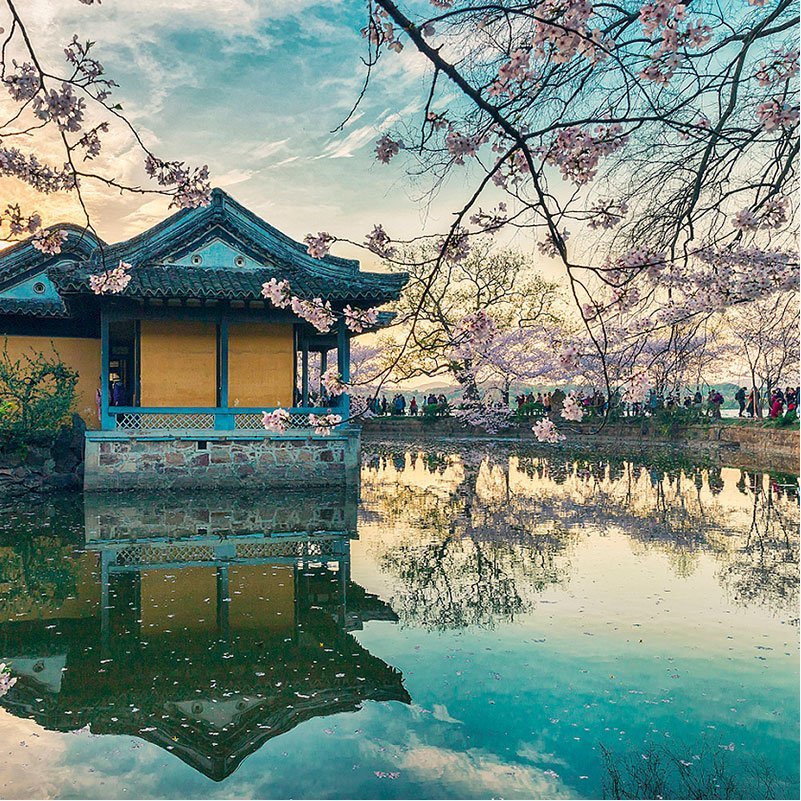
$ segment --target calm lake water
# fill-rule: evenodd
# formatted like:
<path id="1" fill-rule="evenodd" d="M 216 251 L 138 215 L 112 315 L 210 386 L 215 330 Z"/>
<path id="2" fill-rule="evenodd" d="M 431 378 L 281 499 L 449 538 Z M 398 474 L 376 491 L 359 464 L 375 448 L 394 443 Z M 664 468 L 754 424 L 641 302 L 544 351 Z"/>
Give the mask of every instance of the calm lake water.
<path id="1" fill-rule="evenodd" d="M 695 466 L 659 457 L 645 463 L 477 443 L 425 446 L 367 442 L 360 495 L 324 491 L 256 497 L 115 495 L 24 503 L 0 508 L 0 654 L 19 681 L 0 701 L 0 797 L 166 798 L 247 797 L 377 798 L 748 797 L 799 797 L 798 489 L 795 477 Z"/>

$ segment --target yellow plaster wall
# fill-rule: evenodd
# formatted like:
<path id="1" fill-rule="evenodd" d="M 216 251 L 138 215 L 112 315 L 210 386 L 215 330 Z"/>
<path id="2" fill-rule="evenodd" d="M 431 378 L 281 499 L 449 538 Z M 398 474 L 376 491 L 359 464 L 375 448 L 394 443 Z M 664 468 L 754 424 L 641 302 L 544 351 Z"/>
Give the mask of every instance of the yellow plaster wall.
<path id="1" fill-rule="evenodd" d="M 212 322 L 183 321 L 141 320 L 140 361 L 141 406 L 188 407 L 215 407 L 217 399 L 217 345 L 216 324 Z"/>
<path id="2" fill-rule="evenodd" d="M 292 407 L 293 403 L 294 358 L 294 345 L 293 328 L 291 324 L 251 322 L 230 323 L 229 330 L 229 405 L 233 407 L 274 406 Z"/>
<path id="3" fill-rule="evenodd" d="M 64 337 L 42 337 L 23 335 L 9 335 L 0 337 L 0 348 L 5 346 L 10 357 L 14 360 L 22 358 L 23 354 L 32 355 L 33 352 L 41 352 L 48 356 L 57 355 L 60 360 L 79 374 L 77 387 L 76 410 L 89 428 L 99 428 L 96 400 L 96 390 L 100 386 L 101 364 L 101 351 L 99 339 Z"/>

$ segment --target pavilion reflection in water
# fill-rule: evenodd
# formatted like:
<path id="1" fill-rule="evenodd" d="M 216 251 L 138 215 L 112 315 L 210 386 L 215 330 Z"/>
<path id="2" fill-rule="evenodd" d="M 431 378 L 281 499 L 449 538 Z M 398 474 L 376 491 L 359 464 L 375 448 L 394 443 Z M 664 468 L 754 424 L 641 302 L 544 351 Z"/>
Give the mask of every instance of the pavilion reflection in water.
<path id="1" fill-rule="evenodd" d="M 160 745 L 214 780 L 222 780 L 262 744 L 313 717 L 355 710 L 366 700 L 411 702 L 399 672 L 365 650 L 349 633 L 372 619 L 397 620 L 391 608 L 350 580 L 350 540 L 355 534 L 356 508 L 335 492 L 266 499 L 241 498 L 214 505 L 202 497 L 86 497 L 86 541 L 49 554 L 68 562 L 68 577 L 60 564 L 56 588 L 37 583 L 35 597 L 4 605 L 0 630 L 0 657 L 11 665 L 18 682 L 0 703 L 15 715 L 32 718 L 49 729 L 74 732 L 88 725 L 93 734 L 133 734 Z M 26 562 L 9 548 L 0 548 L 6 566 Z"/>

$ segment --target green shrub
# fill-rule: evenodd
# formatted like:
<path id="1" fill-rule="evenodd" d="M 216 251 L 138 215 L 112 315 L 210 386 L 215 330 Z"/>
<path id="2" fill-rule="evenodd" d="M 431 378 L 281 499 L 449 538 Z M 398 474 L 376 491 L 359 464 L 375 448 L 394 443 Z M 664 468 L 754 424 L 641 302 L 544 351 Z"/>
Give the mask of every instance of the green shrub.
<path id="1" fill-rule="evenodd" d="M 0 355 L 0 435 L 13 446 L 23 444 L 41 435 L 54 435 L 68 422 L 75 405 L 78 373 L 67 366 L 56 356 L 50 357 L 41 352 L 32 351 L 30 355 L 25 354 L 19 359 L 13 361 L 5 345 Z"/>

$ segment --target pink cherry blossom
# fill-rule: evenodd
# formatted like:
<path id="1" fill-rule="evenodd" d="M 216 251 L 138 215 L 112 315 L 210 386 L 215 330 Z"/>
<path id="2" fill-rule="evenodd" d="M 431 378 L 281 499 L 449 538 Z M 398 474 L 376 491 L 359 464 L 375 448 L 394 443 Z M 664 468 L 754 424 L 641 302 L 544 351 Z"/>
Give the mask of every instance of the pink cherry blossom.
<path id="1" fill-rule="evenodd" d="M 575 394 L 572 390 L 566 396 L 564 400 L 561 415 L 564 419 L 575 422 L 580 422 L 584 416 L 584 411 Z"/>
<path id="2" fill-rule="evenodd" d="M 323 302 L 321 298 L 315 298 L 311 301 L 301 299 L 293 296 L 290 303 L 291 310 L 297 315 L 308 322 L 322 333 L 328 332 L 336 319 L 336 317 L 331 308 L 330 301 Z"/>
<path id="3" fill-rule="evenodd" d="M 337 240 L 332 235 L 326 232 L 318 232 L 318 235 L 309 234 L 304 238 L 304 242 L 307 246 L 307 253 L 314 258 L 322 259 L 329 253 L 331 245 Z"/>
<path id="4" fill-rule="evenodd" d="M 769 131 L 779 128 L 789 128 L 795 126 L 799 120 L 799 106 L 779 101 L 774 99 L 760 104 L 757 108 L 757 117 L 765 130 Z"/>
<path id="5" fill-rule="evenodd" d="M 385 134 L 378 139 L 375 150 L 377 160 L 383 163 L 388 163 L 399 151 L 402 146 L 402 142 L 398 140 L 393 140 L 389 135 Z"/>
<path id="6" fill-rule="evenodd" d="M 12 98 L 17 101 L 26 101 L 32 99 L 40 89 L 40 80 L 38 71 L 33 64 L 25 63 L 18 65 L 16 61 L 12 61 L 15 71 L 11 72 L 2 79 L 8 90 Z"/>
<path id="7" fill-rule="evenodd" d="M 34 248 L 47 255 L 56 255 L 61 253 L 63 243 L 67 240 L 68 232 L 58 229 L 53 228 L 48 230 L 43 230 L 37 231 L 31 239 L 31 244 Z"/>
<path id="8" fill-rule="evenodd" d="M 617 201 L 610 199 L 604 199 L 598 201 L 591 206 L 590 211 L 592 216 L 588 222 L 588 226 L 593 229 L 611 229 L 619 224 L 628 211 L 628 206 L 625 200 Z"/>
<path id="9" fill-rule="evenodd" d="M 442 253 L 445 261 L 452 263 L 457 263 L 467 258 L 470 252 L 470 246 L 467 229 L 459 227 L 451 235 L 438 241 L 437 246 Z"/>
<path id="10" fill-rule="evenodd" d="M 291 422 L 291 415 L 289 411 L 283 408 L 278 408 L 270 412 L 262 411 L 262 422 L 265 430 L 272 431 L 279 433 L 285 433 Z"/>
<path id="11" fill-rule="evenodd" d="M 464 165 L 464 157 L 473 157 L 477 155 L 479 147 L 487 141 L 485 137 L 468 135 L 452 130 L 445 136 L 445 143 L 449 152 L 454 158 L 454 164 Z"/>
<path id="12" fill-rule="evenodd" d="M 129 271 L 133 265 L 120 261 L 117 267 L 98 274 L 89 275 L 89 283 L 91 288 L 94 293 L 99 295 L 106 294 L 118 294 L 124 291 L 131 279 Z"/>
<path id="13" fill-rule="evenodd" d="M 556 444 L 565 439 L 564 435 L 561 435 L 553 422 L 547 418 L 543 417 L 532 426 L 532 430 L 537 440 L 545 443 Z"/>
<path id="14" fill-rule="evenodd" d="M 326 414 L 320 415 L 313 413 L 309 413 L 309 424 L 313 427 L 316 434 L 326 436 L 330 434 L 335 426 L 339 425 L 342 421 L 342 416 L 337 414 L 332 414 L 330 411 Z"/>
<path id="15" fill-rule="evenodd" d="M 375 326 L 378 320 L 379 313 L 376 308 L 364 309 L 354 309 L 350 305 L 346 305 L 343 310 L 343 315 L 346 327 L 355 333 L 360 333 Z"/>
<path id="16" fill-rule="evenodd" d="M 383 258 L 390 259 L 395 255 L 396 249 L 390 245 L 391 239 L 384 229 L 382 225 L 378 224 L 373 229 L 363 244 L 370 250 Z"/>
<path id="17" fill-rule="evenodd" d="M 148 175 L 155 180 L 161 186 L 169 188 L 173 191 L 173 199 L 171 205 L 180 208 L 193 208 L 210 205 L 211 200 L 211 190 L 209 179 L 208 167 L 189 168 L 183 162 L 173 161 L 162 161 L 149 154 L 145 161 L 145 169 Z"/>
<path id="18" fill-rule="evenodd" d="M 264 298 L 269 300 L 274 307 L 278 308 L 286 308 L 290 306 L 292 299 L 291 289 L 288 280 L 278 280 L 272 277 L 270 280 L 262 284 L 262 289 L 261 293 Z"/>
<path id="19" fill-rule="evenodd" d="M 546 162 L 559 167 L 563 177 L 581 185 L 586 184 L 595 177 L 601 158 L 614 152 L 626 144 L 628 137 L 624 134 L 622 126 L 616 123 L 607 125 L 599 125 L 589 129 L 573 126 L 560 131 L 546 154 Z"/>
<path id="20" fill-rule="evenodd" d="M 343 380 L 336 366 L 332 366 L 322 373 L 321 382 L 327 393 L 331 396 L 338 396 L 344 393 L 347 389 L 347 385 Z"/>

